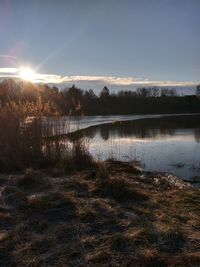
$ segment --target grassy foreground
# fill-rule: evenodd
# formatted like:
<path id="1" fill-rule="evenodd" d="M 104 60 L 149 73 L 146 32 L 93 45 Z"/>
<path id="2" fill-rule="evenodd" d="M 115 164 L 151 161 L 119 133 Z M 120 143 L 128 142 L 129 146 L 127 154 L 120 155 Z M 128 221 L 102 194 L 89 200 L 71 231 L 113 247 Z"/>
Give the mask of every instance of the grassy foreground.
<path id="1" fill-rule="evenodd" d="M 22 267 L 51 266 L 160 266 L 200 266 L 200 189 L 195 189 L 175 177 L 153 173 L 146 173 L 134 164 L 110 161 L 100 163 L 92 169 L 65 174 L 63 170 L 55 169 L 48 173 L 29 169 L 22 175 L 0 175 L 0 266 L 18 266 Z"/>

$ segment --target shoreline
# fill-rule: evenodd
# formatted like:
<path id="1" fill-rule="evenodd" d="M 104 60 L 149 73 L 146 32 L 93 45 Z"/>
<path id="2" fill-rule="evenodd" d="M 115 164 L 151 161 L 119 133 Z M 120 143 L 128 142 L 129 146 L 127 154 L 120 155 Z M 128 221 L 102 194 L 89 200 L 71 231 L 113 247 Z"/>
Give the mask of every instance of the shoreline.
<path id="1" fill-rule="evenodd" d="M 67 133 L 59 134 L 58 136 L 62 138 L 62 137 L 66 137 L 71 135 L 76 134 L 82 131 L 92 129 L 96 127 L 101 127 L 119 123 L 125 123 L 133 121 L 149 120 L 153 120 L 157 119 L 177 117 L 188 116 L 200 116 L 200 113 L 174 113 L 168 114 L 162 113 L 164 114 L 143 114 L 123 115 L 98 115 L 82 116 L 84 117 L 78 116 L 68 116 L 64 115 L 59 117 L 73 118 L 70 121 L 70 123 L 75 122 L 77 128 L 77 121 L 79 125 L 79 123 L 86 118 L 103 117 L 103 118 L 107 117 L 111 117 L 112 119 L 108 120 L 110 121 L 104 122 L 102 121 L 97 123 L 85 126 L 83 126 L 79 128 Z M 120 121 L 120 117 L 130 117 L 134 117 L 136 118 L 122 119 Z M 114 117 L 119 119 L 112 120 L 114 119 Z M 54 138 L 54 136 L 51 137 Z"/>

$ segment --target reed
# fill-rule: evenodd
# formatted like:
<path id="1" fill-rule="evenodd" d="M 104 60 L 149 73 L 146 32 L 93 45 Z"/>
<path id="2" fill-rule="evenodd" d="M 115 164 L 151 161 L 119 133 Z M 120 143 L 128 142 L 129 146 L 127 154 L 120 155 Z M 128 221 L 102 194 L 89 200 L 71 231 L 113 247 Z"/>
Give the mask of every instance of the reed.
<path id="1" fill-rule="evenodd" d="M 66 118 L 60 117 L 44 117 L 40 108 L 40 104 L 25 103 L 20 105 L 9 103 L 9 104 L 0 109 L 0 171 L 5 171 L 21 170 L 27 168 L 41 168 L 52 167 L 59 164 L 66 165 L 66 169 L 86 167 L 85 166 L 90 165 L 92 160 L 87 151 L 84 139 L 71 142 L 67 139 L 59 138 L 60 135 L 69 131 L 70 127 L 69 122 Z"/>

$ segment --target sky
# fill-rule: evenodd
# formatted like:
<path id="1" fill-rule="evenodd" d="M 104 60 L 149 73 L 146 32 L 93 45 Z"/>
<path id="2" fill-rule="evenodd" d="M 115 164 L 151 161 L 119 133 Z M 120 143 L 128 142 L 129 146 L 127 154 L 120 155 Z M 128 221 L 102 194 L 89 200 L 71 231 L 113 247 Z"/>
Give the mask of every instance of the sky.
<path id="1" fill-rule="evenodd" d="M 104 0 L 98 1 L 88 0 L 0 0 L 0 78 L 9 77 L 27 77 L 36 82 L 42 82 L 55 83 L 64 86 L 74 84 L 86 89 L 93 88 L 101 88 L 106 85 L 111 88 L 117 89 L 132 88 L 140 86 L 175 86 L 191 88 L 200 83 L 200 0 Z"/>

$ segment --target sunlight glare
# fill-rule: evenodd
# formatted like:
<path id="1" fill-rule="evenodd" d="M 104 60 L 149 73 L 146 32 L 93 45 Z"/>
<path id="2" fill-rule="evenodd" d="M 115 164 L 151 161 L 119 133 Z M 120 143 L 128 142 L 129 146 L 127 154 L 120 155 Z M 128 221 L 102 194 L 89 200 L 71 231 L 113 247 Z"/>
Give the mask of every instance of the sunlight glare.
<path id="1" fill-rule="evenodd" d="M 32 69 L 28 68 L 21 68 L 19 74 L 21 79 L 28 81 L 34 81 L 35 75 L 34 71 Z"/>

